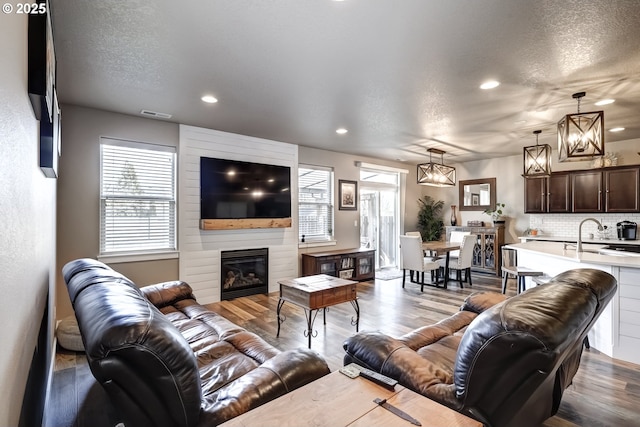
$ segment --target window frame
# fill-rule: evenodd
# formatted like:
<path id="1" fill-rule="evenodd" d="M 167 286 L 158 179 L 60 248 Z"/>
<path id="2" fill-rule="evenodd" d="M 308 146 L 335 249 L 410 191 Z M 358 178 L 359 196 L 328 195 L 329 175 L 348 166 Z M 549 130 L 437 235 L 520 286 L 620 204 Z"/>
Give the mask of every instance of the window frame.
<path id="1" fill-rule="evenodd" d="M 301 246 L 309 247 L 312 246 L 335 245 L 335 240 L 334 236 L 335 228 L 335 182 L 334 171 L 332 167 L 304 164 L 298 164 L 298 238 Z M 300 181 L 300 169 L 324 172 L 328 172 L 328 177 L 327 190 L 331 192 L 328 203 L 312 203 L 305 201 L 301 195 L 303 187 Z M 324 234 L 310 236 L 305 234 L 305 240 L 302 242 L 302 219 L 303 205 L 308 206 L 314 204 L 327 206 L 327 214 L 330 215 L 330 220 L 327 225 L 328 227 Z"/>
<path id="2" fill-rule="evenodd" d="M 173 146 L 126 140 L 104 137 L 100 137 L 99 182 L 99 238 L 98 259 L 113 262 L 128 262 L 152 260 L 178 258 L 178 167 L 177 148 Z M 159 201 L 168 205 L 170 210 L 165 217 L 170 221 L 164 236 L 169 244 L 163 247 L 151 248 L 137 247 L 130 249 L 118 249 L 104 250 L 111 245 L 106 242 L 105 219 L 108 214 L 104 211 L 107 200 L 136 200 L 136 197 L 128 196 L 115 196 L 104 193 L 104 146 L 170 153 L 172 171 L 166 170 L 172 185 L 170 196 L 159 196 L 147 195 L 137 198 L 140 201 Z"/>

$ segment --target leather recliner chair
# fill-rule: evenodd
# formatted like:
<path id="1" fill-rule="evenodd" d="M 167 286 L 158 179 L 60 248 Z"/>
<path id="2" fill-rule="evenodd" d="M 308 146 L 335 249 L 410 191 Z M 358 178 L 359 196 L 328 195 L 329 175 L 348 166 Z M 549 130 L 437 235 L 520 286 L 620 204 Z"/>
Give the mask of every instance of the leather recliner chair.
<path id="1" fill-rule="evenodd" d="M 196 302 L 189 284 L 180 281 L 168 282 L 139 288 L 129 279 L 100 262 L 89 259 L 80 259 L 64 265 L 63 274 L 75 312 L 92 374 L 107 392 L 125 425 L 139 427 L 214 426 L 263 404 L 329 373 L 328 365 L 316 352 L 305 348 L 281 351 L 256 336 Z"/>
<path id="2" fill-rule="evenodd" d="M 402 385 L 492 427 L 515 426 L 537 426 L 557 412 L 564 391 L 570 384 L 579 366 L 585 336 L 616 292 L 616 279 L 608 273 L 593 269 L 576 269 L 559 274 L 547 283 L 510 298 L 501 294 L 483 292 L 470 295 L 459 312 L 434 325 L 422 327 L 396 339 L 379 332 L 362 332 L 347 339 L 344 344 L 345 351 L 344 364 L 354 362 L 395 379 Z"/>

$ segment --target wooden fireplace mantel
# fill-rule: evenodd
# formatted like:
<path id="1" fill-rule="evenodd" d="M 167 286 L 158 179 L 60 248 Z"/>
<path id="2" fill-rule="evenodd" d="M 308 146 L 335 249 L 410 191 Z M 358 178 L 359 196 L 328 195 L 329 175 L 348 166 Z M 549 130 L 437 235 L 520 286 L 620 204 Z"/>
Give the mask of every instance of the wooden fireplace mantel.
<path id="1" fill-rule="evenodd" d="M 253 218 L 251 219 L 206 219 L 200 220 L 200 230 L 219 230 L 242 229 L 269 228 L 287 228 L 292 226 L 292 218 L 267 218 L 263 219 L 259 218 Z"/>

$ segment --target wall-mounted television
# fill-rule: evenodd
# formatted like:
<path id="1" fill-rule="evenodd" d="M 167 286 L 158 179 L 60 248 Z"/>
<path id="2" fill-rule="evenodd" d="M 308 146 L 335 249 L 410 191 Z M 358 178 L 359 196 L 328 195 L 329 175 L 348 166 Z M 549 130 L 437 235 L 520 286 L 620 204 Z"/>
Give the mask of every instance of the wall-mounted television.
<path id="1" fill-rule="evenodd" d="M 200 220 L 272 219 L 291 218 L 291 167 L 214 158 L 200 157 Z"/>

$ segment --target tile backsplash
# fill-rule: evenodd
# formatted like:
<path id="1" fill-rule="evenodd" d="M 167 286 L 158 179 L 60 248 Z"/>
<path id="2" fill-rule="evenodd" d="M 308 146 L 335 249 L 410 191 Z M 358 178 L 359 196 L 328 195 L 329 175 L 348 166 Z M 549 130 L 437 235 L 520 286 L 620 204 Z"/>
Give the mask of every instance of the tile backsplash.
<path id="1" fill-rule="evenodd" d="M 617 233 L 616 224 L 621 221 L 627 220 L 633 222 L 640 223 L 640 213 L 631 213 L 627 214 L 532 214 L 529 219 L 530 223 L 529 227 L 539 229 L 539 236 L 547 236 L 577 239 L 578 235 L 578 229 L 580 222 L 586 218 L 593 218 L 601 222 L 603 226 L 607 226 L 608 238 L 617 240 Z M 583 239 L 586 239 L 589 233 L 593 233 L 595 239 L 599 239 L 601 236 L 598 232 L 596 223 L 589 221 L 584 223 L 582 233 Z"/>

